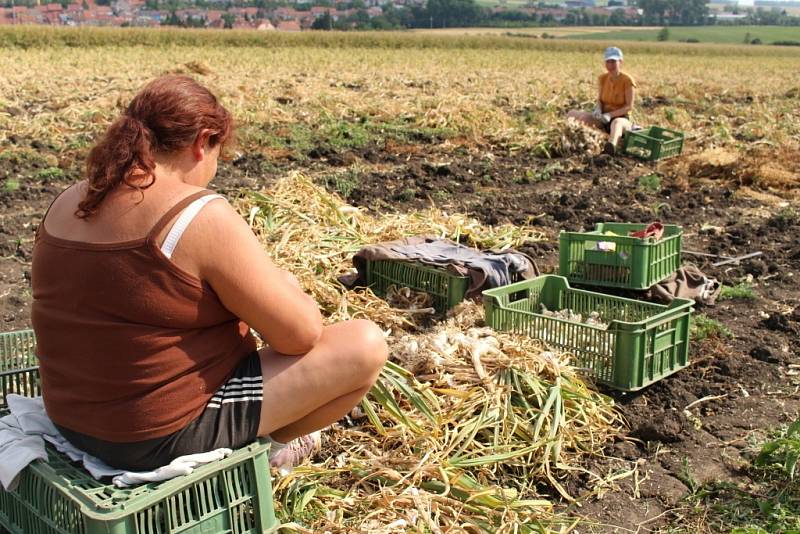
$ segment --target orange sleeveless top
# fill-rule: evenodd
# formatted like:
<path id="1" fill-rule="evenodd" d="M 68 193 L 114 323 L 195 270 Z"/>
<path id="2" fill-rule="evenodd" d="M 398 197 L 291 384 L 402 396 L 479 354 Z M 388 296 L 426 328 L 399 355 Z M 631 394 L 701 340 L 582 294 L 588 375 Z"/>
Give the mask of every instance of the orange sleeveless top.
<path id="1" fill-rule="evenodd" d="M 612 79 L 609 73 L 599 75 L 600 96 L 600 100 L 602 104 L 602 111 L 605 113 L 617 110 L 625 106 L 626 100 L 625 94 L 630 87 L 636 88 L 637 86 L 635 82 L 631 76 L 621 71 L 616 80 Z"/>
<path id="2" fill-rule="evenodd" d="M 162 437 L 178 431 L 200 415 L 209 399 L 257 344 L 247 325 L 226 309 L 210 286 L 173 264 L 161 251 L 155 238 L 171 219 L 198 197 L 213 193 L 205 190 L 183 199 L 160 219 L 146 237 L 131 241 L 103 244 L 70 241 L 49 235 L 41 222 L 33 251 L 32 274 L 33 299 L 32 321 L 36 336 L 45 408 L 52 421 L 61 426 L 102 440 L 124 443 Z"/>

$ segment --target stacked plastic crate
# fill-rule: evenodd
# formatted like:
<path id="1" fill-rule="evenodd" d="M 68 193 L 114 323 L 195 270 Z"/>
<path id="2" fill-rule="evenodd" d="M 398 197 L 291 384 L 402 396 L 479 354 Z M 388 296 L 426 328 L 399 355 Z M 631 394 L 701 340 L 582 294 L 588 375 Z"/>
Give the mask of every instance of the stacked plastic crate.
<path id="1" fill-rule="evenodd" d="M 560 233 L 559 276 L 550 275 L 483 292 L 487 323 L 495 329 L 513 331 L 539 338 L 556 348 L 572 353 L 575 365 L 589 371 L 599 383 L 624 391 L 638 390 L 688 365 L 689 330 L 693 301 L 677 298 L 667 305 L 626 298 L 570 287 L 570 283 L 601 288 L 644 290 L 668 277 L 680 267 L 682 228 L 666 224 L 660 237 L 630 237 L 630 233 L 645 230 L 646 224 L 604 223 L 591 232 L 564 232 Z M 597 321 L 578 321 L 543 313 L 543 310 L 569 310 L 577 317 L 597 317 Z"/>

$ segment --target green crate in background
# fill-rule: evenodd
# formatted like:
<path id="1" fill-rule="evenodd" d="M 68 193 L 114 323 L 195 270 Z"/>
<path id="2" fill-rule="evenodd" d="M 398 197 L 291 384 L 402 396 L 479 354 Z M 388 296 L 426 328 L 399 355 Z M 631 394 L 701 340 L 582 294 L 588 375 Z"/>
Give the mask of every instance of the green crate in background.
<path id="1" fill-rule="evenodd" d="M 441 314 L 464 300 L 469 283 L 469 278 L 457 275 L 449 272 L 443 268 L 433 267 L 417 262 L 410 262 L 391 260 L 366 260 L 366 278 L 367 284 L 376 295 L 385 296 L 390 286 L 407 287 L 413 290 L 427 293 L 432 296 L 434 308 Z"/>
<path id="2" fill-rule="evenodd" d="M 625 391 L 635 391 L 661 379 L 688 365 L 689 330 L 693 301 L 677 298 L 668 306 L 570 288 L 568 281 L 562 276 L 547 275 L 482 292 L 487 325 L 499 331 L 510 331 L 541 340 L 550 346 L 574 355 L 573 365 L 585 369 L 600 383 L 612 388 Z M 541 303 L 551 311 L 569 309 L 586 317 L 592 312 L 597 312 L 601 320 L 608 324 L 607 328 L 547 316 L 541 313 Z"/>
<path id="3" fill-rule="evenodd" d="M 237 450 L 225 459 L 199 467 L 192 474 L 178 477 L 161 483 L 154 483 L 123 489 L 99 481 L 48 445 L 48 462 L 34 461 L 22 472 L 18 489 L 7 492 L 0 489 L 0 533 L 5 529 L 12 534 L 261 534 L 278 525 L 274 513 L 267 442 L 258 442 Z M 34 342 L 32 330 L 0 334 L 0 383 L 3 387 L 0 399 L 0 417 L 7 414 L 6 394 L 11 393 L 30 396 L 40 395 L 38 368 L 33 350 Z"/>
<path id="4" fill-rule="evenodd" d="M 41 387 L 38 370 L 38 360 L 35 355 L 34 349 L 35 341 L 33 330 L 24 330 L 10 333 L 0 333 L 0 409 L 6 405 L 5 399 L 7 395 L 13 393 L 24 396 L 37 396 L 41 394 Z"/>
<path id="5" fill-rule="evenodd" d="M 599 223 L 593 232 L 561 232 L 559 238 L 559 274 L 574 283 L 608 287 L 615 287 L 638 290 L 646 289 L 668 277 L 680 267 L 682 259 L 682 227 L 674 225 L 664 225 L 663 237 L 656 241 L 651 238 L 642 239 L 628 236 L 628 232 L 644 230 L 648 224 L 614 223 Z M 612 251 L 597 250 L 599 242 L 608 242 L 615 243 L 616 249 Z"/>
<path id="6" fill-rule="evenodd" d="M 623 153 L 650 161 L 654 161 L 678 155 L 682 152 L 685 137 L 684 133 L 661 127 L 653 126 L 646 129 L 626 132 L 623 143 Z"/>

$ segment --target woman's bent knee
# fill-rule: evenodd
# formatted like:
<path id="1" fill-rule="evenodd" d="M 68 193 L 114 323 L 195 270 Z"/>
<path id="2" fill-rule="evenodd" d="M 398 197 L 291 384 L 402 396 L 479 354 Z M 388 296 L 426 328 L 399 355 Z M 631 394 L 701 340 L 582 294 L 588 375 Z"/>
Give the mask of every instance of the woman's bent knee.
<path id="1" fill-rule="evenodd" d="M 359 319 L 342 322 L 326 327 L 323 339 L 328 346 L 329 355 L 336 364 L 352 370 L 348 378 L 354 388 L 362 388 L 372 384 L 388 358 L 388 347 L 382 330 L 372 321 Z"/>
<path id="2" fill-rule="evenodd" d="M 347 370 L 345 374 L 337 373 L 339 377 L 334 387 L 351 391 L 368 389 L 372 387 L 385 363 L 388 356 L 388 347 L 381 329 L 373 322 L 366 320 L 352 320 L 330 326 L 337 330 L 334 350 L 331 354 L 330 364 L 341 370 Z"/>
<path id="3" fill-rule="evenodd" d="M 358 348 L 358 352 L 365 370 L 371 375 L 377 374 L 385 363 L 388 357 L 388 347 L 383 332 L 374 322 L 366 320 L 355 320 L 353 323 L 353 338 L 354 346 Z"/>

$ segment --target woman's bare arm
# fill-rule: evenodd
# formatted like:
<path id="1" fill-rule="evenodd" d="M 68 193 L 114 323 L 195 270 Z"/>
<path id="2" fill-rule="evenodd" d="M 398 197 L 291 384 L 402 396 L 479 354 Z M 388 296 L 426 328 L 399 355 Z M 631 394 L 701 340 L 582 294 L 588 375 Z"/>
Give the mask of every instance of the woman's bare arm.
<path id="1" fill-rule="evenodd" d="M 228 309 L 258 332 L 275 351 L 293 355 L 306 353 L 314 347 L 322 333 L 322 318 L 316 302 L 304 292 L 293 275 L 277 267 L 269 257 L 247 223 L 230 205 L 224 202 L 212 201 L 199 214 L 187 230 L 181 241 L 184 251 L 192 256 L 201 279 L 211 286 Z"/>

